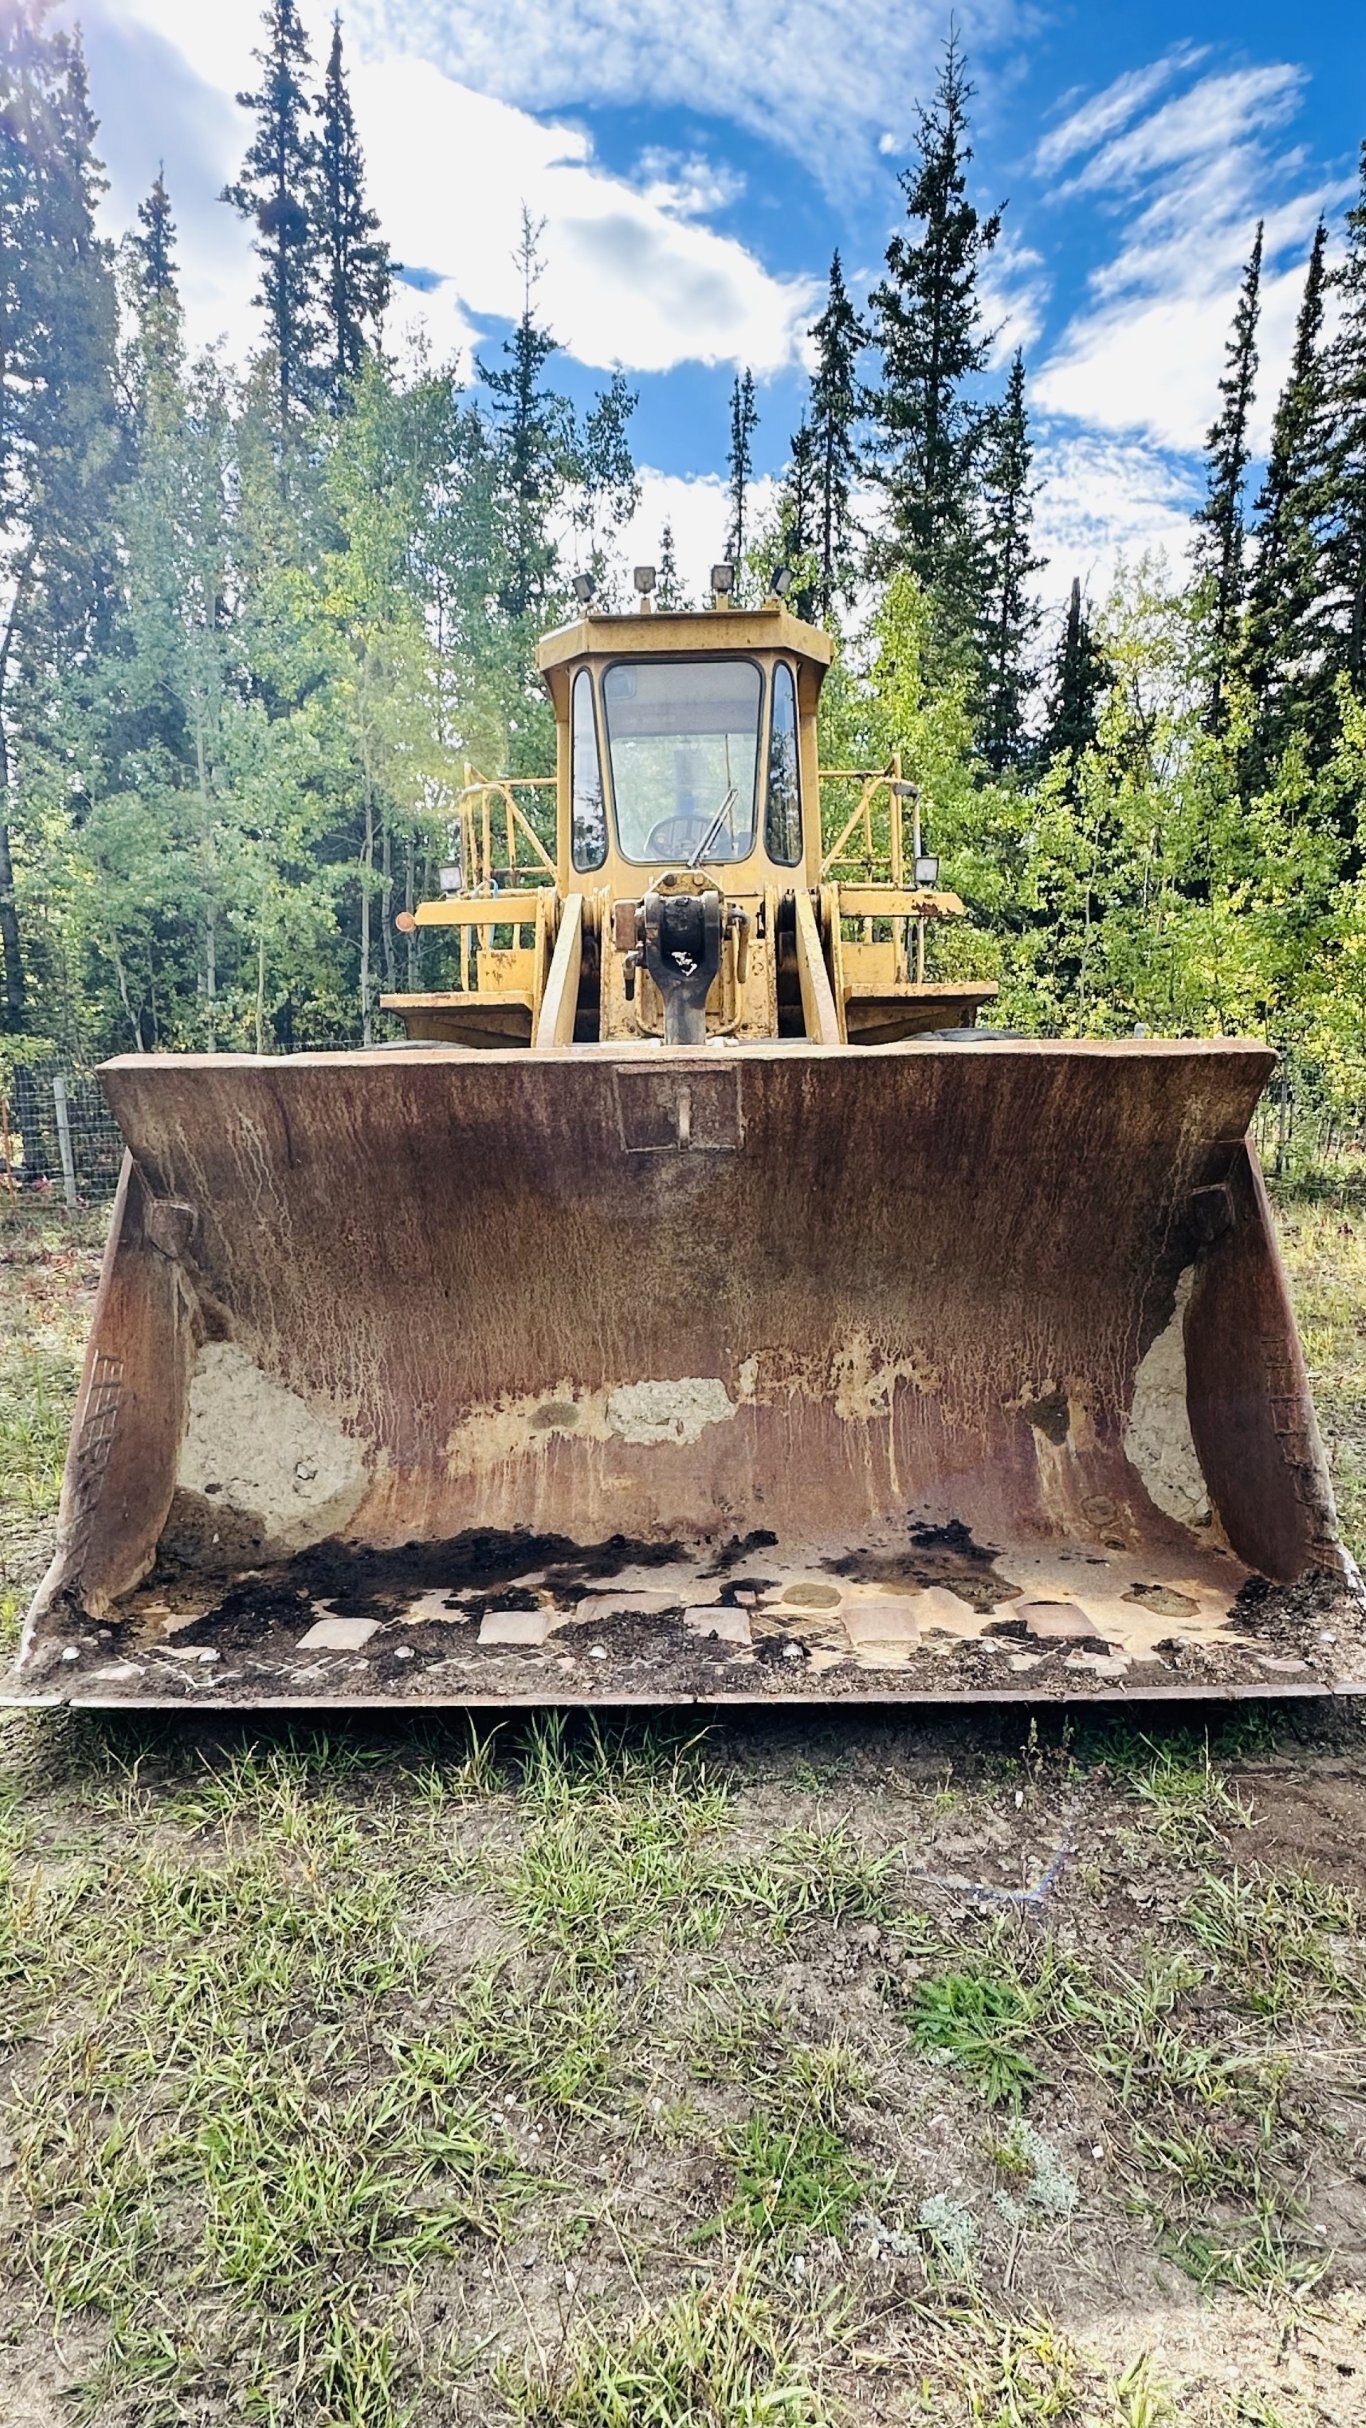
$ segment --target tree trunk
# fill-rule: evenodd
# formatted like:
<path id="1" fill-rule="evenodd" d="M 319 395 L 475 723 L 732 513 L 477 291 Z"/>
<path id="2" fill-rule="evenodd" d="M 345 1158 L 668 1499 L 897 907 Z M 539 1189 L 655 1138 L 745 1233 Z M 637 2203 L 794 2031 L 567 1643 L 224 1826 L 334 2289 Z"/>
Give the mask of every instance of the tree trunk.
<path id="1" fill-rule="evenodd" d="M 4 1028 L 13 1033 L 21 1032 L 27 1007 L 21 933 L 16 898 L 8 812 L 12 769 L 6 713 L 8 671 L 13 639 L 36 557 L 35 542 L 18 565 L 8 619 L 0 645 L 0 948 L 4 969 Z"/>
<path id="2" fill-rule="evenodd" d="M 405 909 L 411 916 L 415 907 L 415 840 L 411 833 L 405 839 Z M 408 930 L 405 937 L 407 970 L 406 983 L 408 991 L 415 992 L 418 988 L 418 968 L 417 959 L 418 931 L 414 928 Z"/>
<path id="3" fill-rule="evenodd" d="M 4 1028 L 16 1033 L 22 1030 L 25 1010 L 25 990 L 21 936 L 14 887 L 14 878 L 8 821 L 0 814 L 0 949 L 3 953 L 4 977 Z M 0 799 L 8 799 L 8 754 L 0 741 Z"/>
<path id="4" fill-rule="evenodd" d="M 374 809 L 373 794 L 367 770 L 365 784 L 365 829 L 361 860 L 361 937 L 360 992 L 363 1044 L 369 1046 L 372 1042 L 371 982 L 371 903 L 370 884 L 374 863 Z"/>
<path id="5" fill-rule="evenodd" d="M 210 796 L 202 716 L 196 714 L 195 739 L 197 782 L 201 816 L 201 833 L 208 884 L 205 943 L 205 980 L 207 1045 L 210 1052 L 216 1049 L 216 922 L 215 877 Z"/>
<path id="6" fill-rule="evenodd" d="M 258 933 L 257 978 L 255 1013 L 255 1031 L 256 1051 L 258 1055 L 264 1055 L 264 1003 L 265 981 L 266 925 L 268 889 L 263 893 Z"/>
<path id="7" fill-rule="evenodd" d="M 126 975 L 121 958 L 115 949 L 112 956 L 120 998 L 128 1021 L 135 1051 L 142 1052 L 146 1050 L 140 1018 L 133 1010 L 129 994 Z"/>
<path id="8" fill-rule="evenodd" d="M 397 990 L 397 980 L 393 940 L 393 926 L 392 905 L 393 883 L 391 833 L 389 822 L 386 816 L 382 821 L 381 864 L 382 869 L 381 930 L 385 982 L 389 993 Z"/>

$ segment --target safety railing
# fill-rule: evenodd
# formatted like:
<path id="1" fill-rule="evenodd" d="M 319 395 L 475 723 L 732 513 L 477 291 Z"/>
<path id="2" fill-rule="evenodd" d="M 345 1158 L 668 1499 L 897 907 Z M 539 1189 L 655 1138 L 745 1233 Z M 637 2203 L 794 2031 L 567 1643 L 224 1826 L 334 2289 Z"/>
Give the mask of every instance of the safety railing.
<path id="1" fill-rule="evenodd" d="M 898 752 L 882 769 L 836 768 L 820 770 L 822 829 L 823 838 L 842 813 L 844 802 L 837 807 L 828 801 L 827 788 L 859 786 L 858 794 L 822 855 L 821 874 L 824 881 L 886 882 L 899 889 L 905 884 L 908 860 L 906 814 L 910 810 L 909 862 L 912 882 L 921 852 L 921 819 L 919 789 L 903 777 L 901 756 Z"/>
<path id="2" fill-rule="evenodd" d="M 492 892 L 499 887 L 553 882 L 556 874 L 554 851 L 538 831 L 531 814 L 543 792 L 555 793 L 556 777 L 486 777 L 466 763 L 465 782 L 452 807 L 452 859 L 443 873 L 443 891 L 470 893 Z M 525 808 L 519 794 L 534 796 Z"/>
<path id="3" fill-rule="evenodd" d="M 835 825 L 834 840 L 822 851 L 821 883 L 838 889 L 887 888 L 896 893 L 919 893 L 922 852 L 921 798 L 918 786 L 904 778 L 900 752 L 879 769 L 824 769 L 820 770 L 822 837 Z M 870 917 L 871 899 L 866 895 L 839 920 L 840 932 L 869 946 L 884 937 L 893 945 L 897 980 L 913 972 L 916 983 L 924 983 L 926 968 L 926 920 L 901 914 L 890 904 Z M 826 788 L 855 786 L 860 788 L 851 808 L 832 808 L 827 799 Z M 908 810 L 911 816 L 909 840 L 906 831 Z"/>

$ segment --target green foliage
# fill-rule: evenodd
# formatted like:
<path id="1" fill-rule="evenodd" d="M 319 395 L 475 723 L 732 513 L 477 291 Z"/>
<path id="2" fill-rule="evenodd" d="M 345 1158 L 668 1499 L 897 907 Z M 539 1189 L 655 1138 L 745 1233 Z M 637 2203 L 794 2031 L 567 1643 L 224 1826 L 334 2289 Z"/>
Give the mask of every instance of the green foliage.
<path id="1" fill-rule="evenodd" d="M 868 2201 L 870 2171 L 851 2155 L 839 2133 L 815 2117 L 801 2116 L 793 2120 L 758 2110 L 725 2139 L 723 2154 L 734 2169 L 734 2190 L 713 2231 L 725 2231 L 753 2243 L 791 2235 L 805 2240 L 822 2234 L 841 2239 L 857 2211 Z"/>
<path id="2" fill-rule="evenodd" d="M 938 2054 L 968 2076 L 990 2106 L 1018 2105 L 1038 2080 L 1038 2068 L 1028 2050 L 1037 2028 L 1034 2002 L 1019 1979 L 1004 1971 L 998 1975 L 984 1969 L 944 1973 L 918 1985 L 911 2012 L 911 2038 L 922 2052 Z"/>

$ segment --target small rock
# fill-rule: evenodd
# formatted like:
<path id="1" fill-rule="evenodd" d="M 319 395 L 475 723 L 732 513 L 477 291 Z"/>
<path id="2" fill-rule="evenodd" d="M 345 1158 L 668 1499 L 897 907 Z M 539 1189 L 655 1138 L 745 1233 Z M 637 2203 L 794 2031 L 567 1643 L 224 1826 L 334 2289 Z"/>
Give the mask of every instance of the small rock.
<path id="1" fill-rule="evenodd" d="M 1074 1601 L 1040 1600 L 1021 1600 L 1013 1608 L 1012 1616 L 1024 1623 L 1028 1635 L 1042 1641 L 1077 1642 L 1097 1639 L 1098 1631 L 1089 1617 Z"/>
<path id="2" fill-rule="evenodd" d="M 802 1647 L 796 1643 L 788 1642 L 783 1649 L 783 1658 L 788 1661 L 800 1661 L 803 1657 Z"/>
<path id="3" fill-rule="evenodd" d="M 717 1605 L 687 1607 L 684 1611 L 684 1626 L 690 1633 L 748 1647 L 752 1641 L 750 1621 L 746 1611 Z"/>
<path id="4" fill-rule="evenodd" d="M 75 1646 L 67 1646 L 62 1649 L 61 1657 L 62 1661 L 68 1663 L 79 1659 L 79 1648 Z"/>
<path id="5" fill-rule="evenodd" d="M 599 1661 L 607 1658 L 607 1652 L 605 1647 L 601 1645 L 594 1645 L 589 1648 L 588 1657 Z"/>
<path id="6" fill-rule="evenodd" d="M 544 1645 L 552 1631 L 553 1613 L 543 1607 L 531 1610 L 487 1611 L 481 1619 L 478 1640 L 481 1646 L 531 1647 Z"/>
<path id="7" fill-rule="evenodd" d="M 319 1619 L 298 1641 L 298 1649 L 360 1650 L 377 1631 L 379 1622 L 365 1618 L 332 1615 Z"/>
<path id="8" fill-rule="evenodd" d="M 410 1660 L 414 1657 L 414 1648 L 407 1646 L 398 1646 L 393 1648 L 394 1657 L 399 1660 Z"/>

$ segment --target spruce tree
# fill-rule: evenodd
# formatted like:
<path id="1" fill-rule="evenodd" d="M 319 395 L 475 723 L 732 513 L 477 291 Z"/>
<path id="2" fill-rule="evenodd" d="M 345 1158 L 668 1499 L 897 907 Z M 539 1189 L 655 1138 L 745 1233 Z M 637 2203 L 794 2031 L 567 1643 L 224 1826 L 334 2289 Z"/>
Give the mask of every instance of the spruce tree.
<path id="1" fill-rule="evenodd" d="M 970 386 L 985 367 L 991 338 L 981 325 L 978 290 L 981 268 L 1000 235 L 1001 211 L 982 217 L 968 196 L 968 103 L 973 93 L 955 31 L 949 34 L 933 104 L 918 113 L 918 163 L 900 178 L 913 233 L 895 235 L 886 251 L 887 276 L 870 297 L 883 380 L 874 403 L 880 430 L 878 471 L 887 499 L 890 535 L 875 551 L 878 571 L 910 570 L 933 598 L 940 635 L 951 646 L 973 636 L 980 612 L 981 561 L 977 541 L 976 494 L 983 417 Z"/>
<path id="2" fill-rule="evenodd" d="M 139 231 L 132 236 L 132 245 L 140 266 L 140 283 L 145 294 L 157 302 L 176 293 L 177 266 L 175 255 L 176 231 L 162 165 L 146 199 L 138 205 L 137 216 Z"/>
<path id="3" fill-rule="evenodd" d="M 778 562 L 801 569 L 800 586 L 790 594 L 793 611 L 807 621 L 819 611 L 820 583 L 815 571 L 819 521 L 819 478 L 815 434 L 809 421 L 804 421 L 792 438 L 788 469 L 779 502 Z"/>
<path id="4" fill-rule="evenodd" d="M 666 519 L 661 534 L 657 570 L 656 599 L 660 611 L 681 611 L 687 608 L 688 602 L 677 564 L 676 545 L 671 523 Z"/>
<path id="5" fill-rule="evenodd" d="M 1321 219 L 1312 242 L 1288 374 L 1274 414 L 1266 474 L 1254 508 L 1256 520 L 1240 659 L 1253 701 L 1254 733 L 1244 772 L 1244 790 L 1258 787 L 1292 728 L 1308 716 L 1322 689 L 1314 631 L 1319 581 L 1318 519 L 1328 409 L 1323 341 L 1327 228 Z"/>
<path id="6" fill-rule="evenodd" d="M 307 85 L 312 59 L 295 0 L 272 0 L 264 14 L 265 42 L 253 55 L 263 72 L 258 90 L 237 95 L 240 106 L 255 113 L 256 128 L 238 179 L 224 190 L 223 198 L 257 229 L 254 250 L 262 272 L 256 299 L 264 311 L 274 362 L 276 401 L 282 434 L 318 401 L 322 382 L 320 355 L 324 340 L 319 229 L 323 218 L 319 193 L 320 152 Z"/>
<path id="7" fill-rule="evenodd" d="M 341 21 L 337 15 L 322 93 L 316 104 L 320 122 L 318 183 L 327 377 L 333 410 L 340 408 L 361 366 L 367 340 L 376 341 L 393 286 L 388 248 L 380 236 L 378 216 L 366 205 L 363 160 L 343 64 Z"/>
<path id="8" fill-rule="evenodd" d="M 1031 483 L 1032 445 L 1029 437 L 1022 352 L 1016 349 L 1003 398 L 986 419 L 982 457 L 982 500 L 985 584 L 979 645 L 980 675 L 979 737 L 988 762 L 998 773 L 1021 760 L 1025 747 L 1025 708 L 1033 686 L 1032 649 L 1041 616 L 1029 584 L 1045 561 L 1030 552 L 1034 489 Z"/>
<path id="9" fill-rule="evenodd" d="M 1052 658 L 1051 677 L 1045 696 L 1046 722 L 1040 751 L 1045 765 L 1063 757 L 1072 762 L 1097 741 L 1101 705 L 1112 678 L 1106 655 L 1097 642 L 1084 604 L 1080 578 L 1072 578 L 1067 615 Z"/>
<path id="10" fill-rule="evenodd" d="M 1209 687 L 1206 719 L 1212 733 L 1222 731 L 1226 720 L 1226 695 L 1230 668 L 1237 647 L 1244 596 L 1244 490 L 1250 457 L 1249 420 L 1255 389 L 1263 224 L 1259 221 L 1237 302 L 1220 385 L 1221 409 L 1206 438 L 1207 490 L 1205 502 L 1196 517 L 1195 562 L 1208 598 Z"/>
<path id="11" fill-rule="evenodd" d="M 1330 278 L 1338 299 L 1338 326 L 1328 352 L 1326 412 L 1328 439 L 1324 469 L 1324 520 L 1321 564 L 1324 610 L 1320 625 L 1327 674 L 1345 676 L 1355 698 L 1366 698 L 1366 141 L 1360 151 L 1360 184 L 1357 200 L 1346 216 L 1345 254 Z"/>
<path id="12" fill-rule="evenodd" d="M 134 270 L 132 300 L 137 329 L 135 356 L 136 413 L 144 418 L 153 405 L 153 390 L 166 390 L 178 409 L 179 379 L 183 364 L 183 318 L 175 252 L 176 230 L 162 169 L 145 200 L 137 207 L 137 226 L 127 241 Z"/>
<path id="13" fill-rule="evenodd" d="M 864 407 L 857 366 L 868 336 L 847 294 L 838 249 L 832 257 L 826 308 L 810 332 L 818 351 L 807 412 L 815 486 L 815 532 L 802 545 L 815 544 L 821 572 L 811 607 L 827 623 L 852 596 L 861 534 L 850 503 L 861 466 L 859 427 Z"/>
<path id="14" fill-rule="evenodd" d="M 502 538 L 502 565 L 497 591 L 501 611 L 514 621 L 522 618 L 545 601 L 555 575 L 556 549 L 547 525 L 573 461 L 572 417 L 567 401 L 547 388 L 543 374 L 558 349 L 558 342 L 537 316 L 534 293 L 541 274 L 539 243 L 542 228 L 524 207 L 516 261 L 522 279 L 523 305 L 519 321 L 503 347 L 504 361 L 499 367 L 476 366 L 492 397 L 499 468 L 499 516 Z"/>
<path id="15" fill-rule="evenodd" d="M 728 480 L 730 511 L 726 542 L 726 554 L 736 567 L 737 592 L 743 582 L 748 510 L 748 492 L 753 470 L 752 440 L 758 421 L 752 372 L 747 368 L 734 382 L 731 399 Z"/>
<path id="16" fill-rule="evenodd" d="M 639 397 L 619 371 L 597 395 L 581 423 L 569 416 L 565 471 L 575 490 L 573 521 L 587 549 L 587 563 L 600 585 L 610 579 L 610 542 L 637 510 L 640 489 L 627 432 Z"/>
<path id="17" fill-rule="evenodd" d="M 27 1010 L 27 981 L 13 856 L 17 782 L 25 752 L 41 743 L 54 687 L 109 630 L 115 603 L 112 501 L 122 459 L 114 390 L 115 304 L 110 248 L 95 235 L 94 208 L 102 188 L 80 39 L 48 28 L 51 0 L 11 0 L 0 16 L 0 604 L 0 947 L 4 968 L 3 1025 L 21 1030 Z"/>

